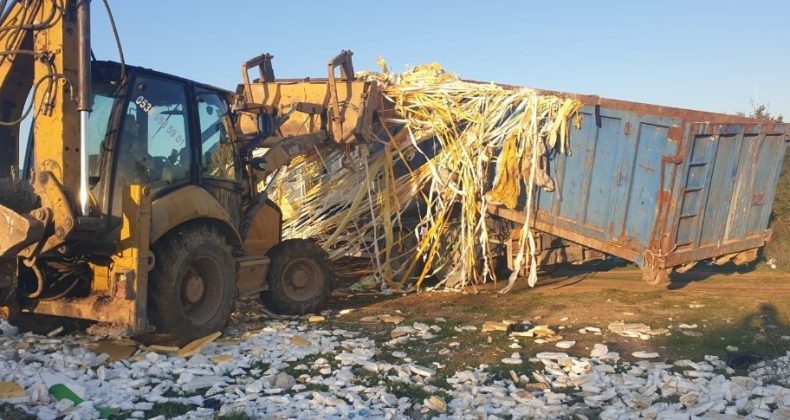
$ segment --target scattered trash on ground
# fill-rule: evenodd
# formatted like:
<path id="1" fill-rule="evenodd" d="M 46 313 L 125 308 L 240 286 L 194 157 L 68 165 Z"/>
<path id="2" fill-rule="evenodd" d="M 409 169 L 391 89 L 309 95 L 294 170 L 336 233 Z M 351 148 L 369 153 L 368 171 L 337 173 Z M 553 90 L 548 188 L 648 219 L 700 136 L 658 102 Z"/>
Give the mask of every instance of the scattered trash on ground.
<path id="1" fill-rule="evenodd" d="M 556 347 L 563 349 L 568 349 L 572 347 L 576 344 L 576 343 L 577 342 L 568 340 L 569 341 L 560 341 L 556 343 L 555 344 Z"/>
<path id="2" fill-rule="evenodd" d="M 398 324 L 405 320 L 405 318 L 401 316 L 396 316 L 385 314 L 382 315 L 368 316 L 360 319 L 360 322 L 367 323 L 387 323 Z"/>
<path id="3" fill-rule="evenodd" d="M 662 336 L 671 335 L 670 331 L 666 328 L 654 329 L 647 325 L 642 323 L 633 323 L 613 322 L 608 325 L 608 329 L 613 333 L 626 337 L 637 338 L 647 340 L 654 336 Z"/>
<path id="4" fill-rule="evenodd" d="M 642 359 L 654 359 L 660 357 L 659 353 L 653 352 L 638 351 L 632 353 L 632 356 Z"/>
<path id="5" fill-rule="evenodd" d="M 513 323 L 505 321 L 486 321 L 481 328 L 481 332 L 485 333 L 487 332 L 498 331 L 507 332 L 510 328 Z"/>
<path id="6" fill-rule="evenodd" d="M 784 418 L 790 415 L 790 354 L 769 361 L 751 352 L 731 352 L 725 360 L 709 355 L 703 361 L 679 360 L 670 364 L 656 351 L 636 351 L 629 354 L 639 361 L 625 361 L 605 344 L 595 343 L 588 357 L 576 357 L 563 352 L 510 352 L 501 361 L 505 375 L 498 374 L 500 367 L 485 365 L 452 371 L 437 362 L 431 365 L 416 362 L 415 355 L 399 349 L 381 350 L 386 345 L 354 332 L 300 320 L 270 320 L 237 336 L 220 338 L 216 333 L 171 351 L 152 351 L 153 346 L 141 346 L 130 340 L 107 340 L 78 334 L 54 337 L 15 333 L 0 336 L 0 400 L 39 418 L 110 416 L 145 417 L 161 404 L 178 404 L 189 418 L 244 413 L 253 417 L 402 417 L 412 413 L 457 416 L 474 412 L 484 416 L 544 417 L 657 418 L 679 416 L 751 415 L 756 418 Z M 438 326 L 416 322 L 409 325 L 397 325 L 409 340 L 423 340 L 419 335 L 435 332 Z M 554 333 L 546 326 L 533 326 L 525 331 L 534 334 Z M 571 340 L 556 342 L 558 348 L 577 348 Z M 736 369 L 751 369 L 747 376 L 734 376 Z M 463 332 L 478 331 L 474 326 L 455 326 Z M 451 341 L 444 350 L 448 353 L 461 344 Z M 0 330 L 9 331 L 9 325 L 0 319 Z M 644 326 L 623 329 L 645 333 Z M 519 373 L 526 363 L 531 363 L 529 373 Z M 409 396 L 396 389 L 411 389 Z M 440 376 L 444 387 L 437 386 Z"/>

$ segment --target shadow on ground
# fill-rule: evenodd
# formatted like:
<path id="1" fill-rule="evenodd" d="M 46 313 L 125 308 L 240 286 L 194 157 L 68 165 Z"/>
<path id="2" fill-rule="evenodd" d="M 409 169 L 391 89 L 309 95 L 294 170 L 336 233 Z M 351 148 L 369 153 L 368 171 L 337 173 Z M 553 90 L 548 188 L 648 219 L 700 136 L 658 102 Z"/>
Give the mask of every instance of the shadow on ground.
<path id="1" fill-rule="evenodd" d="M 671 353 L 681 355 L 692 360 L 701 360 L 707 355 L 719 356 L 731 367 L 742 372 L 750 365 L 760 361 L 785 355 L 790 349 L 790 341 L 786 337 L 790 337 L 790 326 L 774 304 L 764 303 L 753 310 L 728 322 L 706 328 L 674 331 L 672 335 L 658 340 L 659 346 L 665 346 Z M 737 350 L 727 350 L 728 345 L 737 348 Z"/>
<path id="2" fill-rule="evenodd" d="M 725 276 L 749 274 L 757 271 L 758 262 L 755 262 L 742 265 L 737 265 L 731 262 L 720 266 L 713 265 L 707 266 L 698 266 L 685 273 L 681 273 L 673 272 L 670 277 L 670 284 L 667 285 L 667 289 L 674 290 L 685 288 L 691 283 L 704 281 L 714 276 Z"/>

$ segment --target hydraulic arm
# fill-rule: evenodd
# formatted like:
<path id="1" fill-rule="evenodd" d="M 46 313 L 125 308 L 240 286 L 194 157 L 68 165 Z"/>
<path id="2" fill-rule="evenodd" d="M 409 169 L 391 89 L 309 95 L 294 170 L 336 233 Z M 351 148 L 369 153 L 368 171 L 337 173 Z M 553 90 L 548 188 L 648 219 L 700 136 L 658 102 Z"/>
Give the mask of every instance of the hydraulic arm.
<path id="1" fill-rule="evenodd" d="M 89 0 L 0 0 L 0 112 L 0 304 L 19 314 L 40 314 L 80 318 L 111 324 L 127 334 L 155 331 L 178 341 L 199 337 L 222 328 L 227 323 L 235 297 L 258 293 L 267 305 L 282 313 L 311 313 L 328 299 L 333 275 L 325 252 L 310 240 L 281 241 L 281 212 L 267 196 L 264 183 L 294 156 L 307 152 L 323 144 L 373 142 L 376 137 L 371 128 L 382 101 L 375 82 L 355 79 L 349 50 L 329 61 L 327 80 L 275 81 L 269 54 L 244 64 L 244 82 L 234 99 L 233 92 L 148 69 L 91 59 Z M 32 127 L 23 178 L 19 176 L 20 121 L 29 116 Z M 246 70 L 258 66 L 262 78 L 250 81 Z"/>
<path id="2" fill-rule="evenodd" d="M 32 118 L 32 138 L 42 140 L 33 142 L 30 172 L 32 188 L 40 199 L 39 208 L 27 214 L 18 203 L 0 203 L 0 230 L 5 233 L 0 238 L 0 258 L 22 255 L 30 257 L 50 251 L 63 244 L 81 222 L 76 209 L 83 216 L 88 216 L 87 166 L 85 152 L 85 134 L 90 108 L 89 0 L 34 0 L 30 1 L 13 1 L 4 8 L 0 31 L 0 41 L 4 47 L 0 60 L 0 90 L 3 100 L 2 128 L 0 132 L 0 175 L 8 178 L 16 177 L 21 119 L 29 114 Z M 32 90 L 31 103 L 25 107 L 25 101 Z M 9 178 L 3 184 L 13 184 Z"/>

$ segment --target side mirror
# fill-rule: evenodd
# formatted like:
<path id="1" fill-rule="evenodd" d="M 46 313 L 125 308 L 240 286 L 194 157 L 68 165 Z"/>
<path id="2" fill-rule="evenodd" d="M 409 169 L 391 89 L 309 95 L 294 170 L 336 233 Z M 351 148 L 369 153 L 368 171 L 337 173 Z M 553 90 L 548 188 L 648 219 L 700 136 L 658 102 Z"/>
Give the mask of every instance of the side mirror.
<path id="1" fill-rule="evenodd" d="M 274 120 L 271 114 L 267 113 L 261 113 L 258 117 L 258 128 L 260 137 L 265 138 L 273 134 L 275 129 L 274 126 Z"/>
<path id="2" fill-rule="evenodd" d="M 261 132 L 261 127 L 257 113 L 245 111 L 239 111 L 236 113 L 235 130 L 241 138 L 258 136 Z"/>

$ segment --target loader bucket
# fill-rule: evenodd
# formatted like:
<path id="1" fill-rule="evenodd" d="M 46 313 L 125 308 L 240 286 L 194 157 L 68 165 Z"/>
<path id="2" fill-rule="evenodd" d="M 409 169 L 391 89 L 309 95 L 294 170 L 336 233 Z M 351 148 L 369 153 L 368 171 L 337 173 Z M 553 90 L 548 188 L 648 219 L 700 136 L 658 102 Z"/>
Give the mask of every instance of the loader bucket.
<path id="1" fill-rule="evenodd" d="M 28 246 L 36 242 L 43 236 L 44 230 L 44 224 L 38 220 L 28 215 L 22 215 L 7 207 L 0 205 L 0 258 L 12 257 Z"/>
<path id="2" fill-rule="evenodd" d="M 379 90 L 378 81 L 354 77 L 350 51 L 343 51 L 329 62 L 327 68 L 327 78 L 275 79 L 271 63 L 271 55 L 265 54 L 250 60 L 242 65 L 243 83 L 238 86 L 237 91 L 240 95 L 237 99 L 243 101 L 237 108 L 254 113 L 268 112 L 278 120 L 277 131 L 284 137 L 297 136 L 320 131 L 325 131 L 329 140 L 337 144 L 370 143 L 381 141 L 374 132 L 379 117 L 384 115 L 391 107 Z M 252 131 L 243 124 L 236 128 L 243 134 L 258 134 L 256 124 L 246 124 Z M 255 67 L 259 69 L 260 79 L 250 80 L 248 70 Z M 257 121 L 257 114 L 249 121 Z M 338 68 L 341 74 L 335 74 Z"/>

